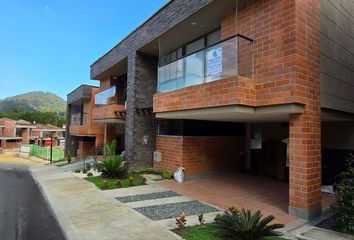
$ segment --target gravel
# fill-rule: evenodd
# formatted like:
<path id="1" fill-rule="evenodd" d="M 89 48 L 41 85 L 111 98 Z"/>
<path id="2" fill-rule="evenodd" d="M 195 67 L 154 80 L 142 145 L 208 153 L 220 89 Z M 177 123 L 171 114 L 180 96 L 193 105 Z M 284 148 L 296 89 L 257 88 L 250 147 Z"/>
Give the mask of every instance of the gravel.
<path id="1" fill-rule="evenodd" d="M 117 197 L 116 199 L 124 203 L 141 201 L 154 199 L 165 198 L 173 197 L 177 196 L 181 196 L 180 194 L 173 191 L 165 191 L 161 192 L 158 192 L 146 194 L 132 195 L 133 196 Z"/>
<path id="2" fill-rule="evenodd" d="M 165 219 L 176 218 L 183 212 L 187 215 L 185 216 L 196 215 L 202 213 L 218 212 L 219 210 L 215 208 L 197 201 L 189 201 L 187 202 L 183 202 L 167 204 L 158 205 L 143 207 L 133 209 L 149 218 L 155 221 L 161 220 Z"/>

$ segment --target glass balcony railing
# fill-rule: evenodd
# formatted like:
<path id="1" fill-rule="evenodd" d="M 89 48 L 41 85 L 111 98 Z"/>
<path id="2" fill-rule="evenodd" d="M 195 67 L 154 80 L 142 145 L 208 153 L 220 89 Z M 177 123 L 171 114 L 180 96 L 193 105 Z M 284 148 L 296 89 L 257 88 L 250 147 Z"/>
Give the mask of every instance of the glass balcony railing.
<path id="1" fill-rule="evenodd" d="M 158 84 L 157 88 L 158 92 L 165 92 L 221 79 L 238 75 L 252 78 L 253 61 L 252 58 L 252 40 L 241 36 L 235 36 L 217 44 L 165 65 L 158 67 Z"/>
<path id="2" fill-rule="evenodd" d="M 80 113 L 75 113 L 71 114 L 71 125 L 82 125 L 86 124 L 87 120 L 87 113 L 82 113 L 78 112 Z"/>
<path id="3" fill-rule="evenodd" d="M 116 86 L 113 86 L 108 89 L 104 90 L 100 92 L 95 95 L 95 105 L 105 105 L 115 103 L 117 102 L 116 90 Z"/>

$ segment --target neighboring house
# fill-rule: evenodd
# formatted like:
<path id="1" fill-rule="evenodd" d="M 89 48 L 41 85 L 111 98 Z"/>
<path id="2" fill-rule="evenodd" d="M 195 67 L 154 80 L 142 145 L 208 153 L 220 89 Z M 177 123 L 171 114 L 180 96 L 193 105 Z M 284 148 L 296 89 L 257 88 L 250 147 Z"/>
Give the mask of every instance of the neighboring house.
<path id="1" fill-rule="evenodd" d="M 321 209 L 321 184 L 333 184 L 334 175 L 343 167 L 343 155 L 354 150 L 354 51 L 353 44 L 354 32 L 354 1 L 320 0 L 307 1 L 295 0 L 238 0 L 171 0 L 113 48 L 91 65 L 91 78 L 100 81 L 100 92 L 96 96 L 96 103 L 93 114 L 93 121 L 105 123 L 105 140 L 109 141 L 116 136 L 124 134 L 126 158 L 130 167 L 140 167 L 153 166 L 173 171 L 180 166 L 184 166 L 187 176 L 199 176 L 224 171 L 248 171 L 289 181 L 289 213 L 305 218 L 310 218 L 319 214 Z"/>
<path id="2" fill-rule="evenodd" d="M 44 144 L 46 140 L 51 140 L 53 141 L 52 146 L 53 144 L 53 147 L 59 146 L 59 141 L 64 139 L 64 136 L 65 128 L 61 128 L 50 124 L 42 124 L 38 123 L 40 124 L 35 124 L 36 128 L 32 129 L 31 142 L 37 145 L 42 145 Z"/>
<path id="3" fill-rule="evenodd" d="M 30 137 L 32 133 L 32 129 L 36 127 L 29 122 L 24 120 L 15 120 L 8 118 L 0 118 L 0 143 L 1 141 L 0 147 L 4 149 L 8 149 L 15 148 L 19 147 L 22 144 L 26 144 L 30 143 Z"/>
<path id="4" fill-rule="evenodd" d="M 82 85 L 77 88 L 67 95 L 67 112 L 66 135 L 66 152 L 70 152 L 74 156 L 84 156 L 91 155 L 93 146 L 102 147 L 106 137 L 104 129 L 104 124 L 93 122 L 93 110 L 95 103 L 95 96 L 98 92 L 99 88 L 87 85 Z"/>

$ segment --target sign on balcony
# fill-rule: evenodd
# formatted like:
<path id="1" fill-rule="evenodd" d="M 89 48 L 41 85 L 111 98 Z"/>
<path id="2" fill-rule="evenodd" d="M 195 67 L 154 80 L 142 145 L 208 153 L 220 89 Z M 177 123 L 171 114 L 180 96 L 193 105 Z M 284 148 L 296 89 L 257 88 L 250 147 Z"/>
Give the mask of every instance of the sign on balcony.
<path id="1" fill-rule="evenodd" d="M 220 76 L 222 72 L 222 47 L 216 47 L 218 48 L 211 49 L 207 51 L 206 67 L 207 69 L 207 77 L 212 77 L 210 78 L 216 77 L 220 77 Z"/>

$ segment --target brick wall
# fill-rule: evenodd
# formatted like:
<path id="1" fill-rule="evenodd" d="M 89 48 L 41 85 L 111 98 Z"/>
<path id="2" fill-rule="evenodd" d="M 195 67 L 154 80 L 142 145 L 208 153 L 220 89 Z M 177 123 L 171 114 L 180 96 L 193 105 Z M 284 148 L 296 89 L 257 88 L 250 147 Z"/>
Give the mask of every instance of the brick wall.
<path id="1" fill-rule="evenodd" d="M 79 149 L 81 158 L 83 156 L 87 156 L 92 155 L 91 150 L 95 145 L 95 142 L 91 142 L 79 141 Z"/>
<path id="2" fill-rule="evenodd" d="M 154 167 L 157 168 L 161 168 L 166 169 L 172 172 L 174 172 L 178 167 L 183 166 L 183 136 L 169 136 L 160 135 L 156 136 L 156 150 L 160 152 L 161 152 L 161 161 L 159 162 L 154 162 Z"/>
<path id="3" fill-rule="evenodd" d="M 304 61 L 297 57 L 296 44 L 297 34 L 301 34 L 296 28 L 295 7 L 295 0 L 286 0 L 282 1 L 274 0 L 254 1 L 249 1 L 237 11 L 234 11 L 229 14 L 224 16 L 221 25 L 221 30 L 222 40 L 236 34 L 241 34 L 254 40 L 253 45 L 253 74 L 252 78 L 243 78 L 239 76 L 234 78 L 221 80 L 196 86 L 189 87 L 165 93 L 159 93 L 154 96 L 154 111 L 158 112 L 214 106 L 219 106 L 231 104 L 244 104 L 254 106 L 288 103 L 294 102 L 305 103 L 306 88 L 303 83 L 298 74 L 298 67 L 304 67 Z M 249 68 L 245 65 L 251 64 L 251 59 L 247 57 L 247 53 L 242 52 L 243 46 L 241 40 L 239 40 L 239 74 L 243 73 Z M 226 90 L 224 83 L 227 84 Z"/>
<path id="4" fill-rule="evenodd" d="M 4 126 L 2 134 L 3 137 L 13 137 L 15 136 L 16 122 L 14 120 L 3 118 L 5 119 L 0 119 L 0 125 L 2 125 Z"/>
<path id="5" fill-rule="evenodd" d="M 158 135 L 156 141 L 156 149 L 161 152 L 161 162 L 154 162 L 154 167 L 159 168 L 163 168 L 173 172 L 179 167 L 181 166 L 185 167 L 185 175 L 200 173 L 223 171 L 241 170 L 243 161 L 242 156 L 238 153 L 244 151 L 244 144 L 242 138 L 230 137 L 216 137 L 204 136 L 200 137 L 178 136 L 164 136 Z"/>
<path id="6" fill-rule="evenodd" d="M 198 108 L 234 104 L 240 104 L 255 105 L 254 90 L 253 80 L 239 76 L 237 76 L 194 86 L 192 86 L 165 93 L 159 93 L 154 95 L 154 112 L 160 112 L 177 110 Z"/>

